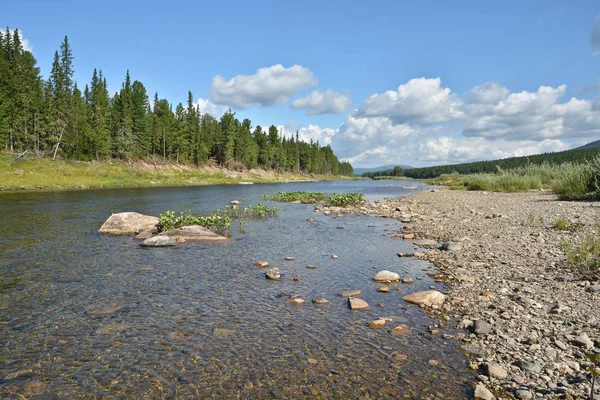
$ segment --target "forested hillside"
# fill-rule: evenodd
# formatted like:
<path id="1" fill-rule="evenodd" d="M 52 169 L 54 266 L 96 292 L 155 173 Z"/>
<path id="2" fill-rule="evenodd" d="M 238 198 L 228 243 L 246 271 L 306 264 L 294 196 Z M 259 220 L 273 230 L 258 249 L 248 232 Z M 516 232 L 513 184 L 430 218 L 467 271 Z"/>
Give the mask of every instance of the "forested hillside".
<path id="1" fill-rule="evenodd" d="M 352 175 L 354 171 L 349 163 L 339 161 L 329 146 L 299 140 L 298 133 L 293 137 L 283 137 L 274 125 L 264 129 L 260 126 L 253 127 L 249 119 L 240 121 L 230 109 L 219 120 L 201 111 L 194 103 L 192 93 L 188 92 L 187 104 L 173 105 L 155 93 L 151 103 L 144 84 L 131 78 L 128 70 L 120 91 L 111 97 L 101 70 L 94 70 L 90 82 L 82 86 L 73 81 L 74 59 L 67 35 L 55 54 L 50 76 L 43 78 L 31 52 L 24 50 L 17 30 L 12 31 L 7 28 L 0 36 L 0 147 L 15 152 L 29 151 L 39 156 L 58 157 L 77 160 L 92 160 L 161 157 L 168 160 L 204 165 L 210 159 L 227 168 L 236 169 L 261 167 L 267 169 L 323 174 Z"/>
<path id="2" fill-rule="evenodd" d="M 419 179 L 435 178 L 443 174 L 450 174 L 457 173 L 466 175 L 480 173 L 493 173 L 497 172 L 499 168 L 506 170 L 533 165 L 539 165 L 545 163 L 553 165 L 565 163 L 567 162 L 577 164 L 591 159 L 600 153 L 600 148 L 594 148 L 581 150 L 576 149 L 560 152 L 539 154 L 523 157 L 515 157 L 498 160 L 449 165 L 445 165 L 419 168 L 414 168 L 404 171 L 404 176 Z"/>

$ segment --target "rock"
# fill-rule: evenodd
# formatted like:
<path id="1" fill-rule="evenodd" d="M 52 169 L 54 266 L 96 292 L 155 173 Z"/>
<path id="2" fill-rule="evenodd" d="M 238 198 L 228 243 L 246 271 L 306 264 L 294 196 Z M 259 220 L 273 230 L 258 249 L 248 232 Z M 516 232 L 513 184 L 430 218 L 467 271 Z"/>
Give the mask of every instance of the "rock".
<path id="1" fill-rule="evenodd" d="M 427 290 L 429 291 L 416 292 L 409 295 L 403 297 L 403 300 L 409 303 L 419 305 L 431 306 L 435 305 L 438 306 L 443 304 L 446 299 L 446 296 L 439 292 L 435 290 Z"/>
<path id="2" fill-rule="evenodd" d="M 347 300 L 349 300 L 349 306 L 351 310 L 363 310 L 368 308 L 369 307 L 367 302 L 361 299 L 355 297 L 351 297 Z"/>
<path id="3" fill-rule="evenodd" d="M 314 265 L 307 265 L 306 268 L 309 269 L 316 269 L 316 266 Z"/>
<path id="4" fill-rule="evenodd" d="M 558 339 L 557 338 L 554 342 L 555 345 L 562 350 L 566 350 L 567 349 L 567 345 L 563 342 Z"/>
<path id="5" fill-rule="evenodd" d="M 486 388 L 484 384 L 480 383 L 478 383 L 475 389 L 474 398 L 476 400 L 492 400 L 495 398 L 491 392 Z"/>
<path id="6" fill-rule="evenodd" d="M 393 328 L 391 332 L 394 335 L 410 335 L 411 333 L 411 332 L 407 327 L 403 326 L 398 326 L 394 328 Z"/>
<path id="7" fill-rule="evenodd" d="M 290 256 L 288 256 L 283 259 L 287 261 L 291 261 L 295 260 L 295 258 Z"/>
<path id="8" fill-rule="evenodd" d="M 148 229 L 141 232 L 135 236 L 135 239 L 140 240 L 145 240 L 150 238 L 158 231 L 156 227 L 150 229 Z"/>
<path id="9" fill-rule="evenodd" d="M 229 204 L 234 205 L 240 205 L 241 203 L 241 201 L 237 200 L 233 200 L 229 202 Z"/>
<path id="10" fill-rule="evenodd" d="M 191 225 L 187 226 L 183 226 L 179 228 L 172 229 L 161 233 L 160 236 L 166 236 L 171 237 L 175 239 L 185 239 L 185 241 L 217 241 L 228 240 L 226 237 L 219 235 L 207 228 L 202 226 L 196 225 Z"/>
<path id="11" fill-rule="evenodd" d="M 413 240 L 415 236 L 415 235 L 411 233 L 412 234 L 404 234 L 403 237 L 404 240 Z"/>
<path id="12" fill-rule="evenodd" d="M 419 240 L 412 241 L 414 242 L 412 243 L 418 246 L 435 246 L 436 244 L 435 240 L 429 239 L 421 239 Z"/>
<path id="13" fill-rule="evenodd" d="M 594 284 L 596 285 L 592 285 L 586 288 L 586 292 L 593 293 L 600 293 L 600 284 Z"/>
<path id="14" fill-rule="evenodd" d="M 576 346 L 584 348 L 588 350 L 593 348 L 594 344 L 592 340 L 590 340 L 590 339 L 586 333 L 582 333 L 575 338 L 576 339 L 571 340 L 571 343 Z"/>
<path id="15" fill-rule="evenodd" d="M 478 335 L 488 334 L 491 332 L 492 326 L 492 325 L 482 320 L 477 320 L 479 321 L 475 321 L 474 325 L 472 327 L 472 332 Z"/>
<path id="16" fill-rule="evenodd" d="M 462 249 L 462 243 L 458 242 L 453 242 L 449 241 L 444 243 L 440 246 L 440 250 L 449 251 L 457 251 Z"/>
<path id="17" fill-rule="evenodd" d="M 265 274 L 268 279 L 275 280 L 279 280 L 281 277 L 279 270 L 277 267 L 275 267 L 270 269 L 265 273 Z"/>
<path id="18" fill-rule="evenodd" d="M 317 221 L 313 218 L 309 218 L 305 220 L 308 222 L 312 222 L 310 223 Z"/>
<path id="19" fill-rule="evenodd" d="M 305 304 L 305 300 L 300 298 L 295 298 L 291 300 L 290 299 L 289 304 L 294 305 L 301 305 Z"/>
<path id="20" fill-rule="evenodd" d="M 177 246 L 177 244 L 176 240 L 170 237 L 166 236 L 157 236 L 150 238 L 143 241 L 140 245 L 140 246 L 147 247 L 170 247 Z"/>
<path id="21" fill-rule="evenodd" d="M 530 360 L 527 360 L 523 359 L 525 360 L 521 360 L 516 364 L 524 371 L 535 373 L 539 373 L 542 371 L 542 367 L 538 364 Z"/>
<path id="22" fill-rule="evenodd" d="M 400 276 L 396 273 L 387 270 L 383 270 L 379 272 L 372 278 L 372 279 L 377 282 L 396 282 L 400 280 Z"/>
<path id="23" fill-rule="evenodd" d="M 338 259 L 338 256 L 336 254 L 332 254 L 331 257 L 333 259 Z"/>
<path id="24" fill-rule="evenodd" d="M 570 310 L 570 307 L 560 304 L 556 304 L 550 311 L 550 313 L 555 314 L 559 314 L 566 311 Z"/>
<path id="25" fill-rule="evenodd" d="M 384 319 L 379 319 L 371 321 L 370 320 L 369 325 L 373 328 L 384 328 L 385 326 L 386 320 Z"/>
<path id="26" fill-rule="evenodd" d="M 269 263 L 265 261 L 260 261 L 252 264 L 252 266 L 259 268 L 265 268 L 269 266 Z"/>
<path id="27" fill-rule="evenodd" d="M 406 278 L 402 278 L 401 282 L 404 284 L 412 284 L 414 282 L 413 279 L 414 278 L 407 277 Z"/>
<path id="28" fill-rule="evenodd" d="M 390 291 L 389 287 L 385 286 L 383 287 L 379 287 L 377 290 L 377 292 L 384 293 L 389 293 Z"/>
<path id="29" fill-rule="evenodd" d="M 357 289 L 346 289 L 348 290 L 344 290 L 338 295 L 341 297 L 346 298 L 359 296 L 361 294 L 361 290 Z"/>
<path id="30" fill-rule="evenodd" d="M 470 343 L 467 343 L 460 346 L 463 351 L 468 354 L 480 357 L 484 357 L 488 355 L 489 351 L 485 348 L 481 346 L 474 344 Z"/>
<path id="31" fill-rule="evenodd" d="M 414 253 L 404 253 L 400 252 L 396 254 L 398 255 L 397 256 L 402 258 L 403 257 L 413 257 L 414 255 Z"/>
<path id="32" fill-rule="evenodd" d="M 508 375 L 507 371 L 500 365 L 496 363 L 488 363 L 485 368 L 487 376 L 495 378 L 501 380 L 505 379 L 509 376 Z"/>
<path id="33" fill-rule="evenodd" d="M 527 389 L 517 389 L 514 393 L 516 398 L 523 400 L 528 400 L 533 399 L 533 395 L 531 391 Z"/>
<path id="34" fill-rule="evenodd" d="M 321 305 L 325 304 L 329 304 L 330 303 L 326 298 L 322 297 L 318 297 L 312 300 L 313 305 L 314 304 Z"/>
<path id="35" fill-rule="evenodd" d="M 124 212 L 120 213 L 112 214 L 99 229 L 99 233 L 104 234 L 132 235 L 155 228 L 158 223 L 158 219 L 157 217 L 145 215 L 134 212 Z"/>

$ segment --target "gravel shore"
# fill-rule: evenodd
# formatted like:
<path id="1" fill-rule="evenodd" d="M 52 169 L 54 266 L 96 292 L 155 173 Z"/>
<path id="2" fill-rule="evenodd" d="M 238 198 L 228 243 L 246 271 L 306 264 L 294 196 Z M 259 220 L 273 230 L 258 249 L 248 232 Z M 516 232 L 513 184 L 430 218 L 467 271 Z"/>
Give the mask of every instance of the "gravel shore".
<path id="1" fill-rule="evenodd" d="M 446 282 L 448 301 L 438 309 L 428 309 L 429 313 L 440 318 L 441 323 L 454 323 L 463 333 L 455 335 L 471 362 L 470 367 L 479 371 L 475 398 L 521 398 L 590 398 L 590 363 L 584 356 L 600 352 L 600 283 L 597 275 L 572 271 L 566 264 L 566 255 L 561 243 L 580 243 L 586 234 L 596 230 L 595 220 L 600 214 L 600 202 L 562 202 L 549 192 L 497 193 L 454 191 L 442 188 L 420 192 L 401 199 L 388 199 L 354 209 L 356 213 L 401 219 L 407 225 L 396 235 L 423 244 L 414 254 L 398 254 L 428 259 L 437 266 L 436 280 Z M 555 221 L 562 218 L 569 221 L 574 231 L 559 230 L 553 227 Z M 418 239 L 433 239 L 436 243 L 427 247 L 427 242 Z M 595 398 L 600 399 L 600 388 L 597 382 Z M 446 241 L 448 250 L 439 250 Z M 324 209 L 327 214 L 337 211 Z"/>

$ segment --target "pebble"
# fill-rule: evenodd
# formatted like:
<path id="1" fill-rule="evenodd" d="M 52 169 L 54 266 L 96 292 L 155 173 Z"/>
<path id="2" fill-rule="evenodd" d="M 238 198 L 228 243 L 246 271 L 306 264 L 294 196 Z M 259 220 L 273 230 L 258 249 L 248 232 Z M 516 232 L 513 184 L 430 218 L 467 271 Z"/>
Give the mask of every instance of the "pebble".
<path id="1" fill-rule="evenodd" d="M 389 287 L 383 286 L 385 287 L 379 287 L 377 290 L 377 292 L 384 293 L 389 293 L 390 291 Z"/>
<path id="2" fill-rule="evenodd" d="M 333 259 L 338 259 L 338 256 L 336 254 L 332 254 L 331 257 Z"/>
<path id="3" fill-rule="evenodd" d="M 252 266 L 260 268 L 265 268 L 269 266 L 269 263 L 265 261 L 260 261 L 252 264 Z"/>
<path id="4" fill-rule="evenodd" d="M 280 280 L 281 276 L 281 275 L 278 268 L 275 267 L 268 270 L 265 274 L 268 279 L 275 280 Z"/>

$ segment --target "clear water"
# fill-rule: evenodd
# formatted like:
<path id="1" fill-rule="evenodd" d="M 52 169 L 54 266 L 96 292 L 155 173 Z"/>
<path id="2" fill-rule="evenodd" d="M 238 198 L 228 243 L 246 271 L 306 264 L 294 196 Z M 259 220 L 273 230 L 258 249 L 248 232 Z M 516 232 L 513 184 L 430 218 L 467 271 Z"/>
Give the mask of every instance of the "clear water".
<path id="1" fill-rule="evenodd" d="M 404 294 L 437 286 L 427 275 L 428 263 L 396 257 L 397 251 L 411 251 L 414 247 L 391 234 L 402 226 L 398 220 L 353 216 L 333 217 L 314 212 L 312 205 L 294 205 L 260 201 L 260 194 L 290 191 L 364 192 L 370 200 L 410 194 L 401 187 L 415 184 L 400 181 L 347 181 L 337 182 L 52 192 L 4 193 L 0 197 L 0 394 L 12 398 L 240 398 L 465 398 L 472 375 L 455 343 L 428 334 L 427 327 L 438 322 L 400 300 Z M 96 230 L 113 212 L 130 211 L 156 215 L 167 210 L 209 213 L 235 199 L 248 204 L 277 204 L 280 208 L 277 218 L 246 222 L 244 234 L 234 225 L 228 243 L 185 243 L 177 248 L 145 249 L 131 237 L 99 235 Z M 382 268 L 415 278 L 414 285 L 393 285 L 391 293 L 379 293 L 371 277 Z M 339 291 L 358 288 L 371 308 L 363 311 L 350 311 Z M 270 281 L 251 263 L 264 260 L 281 269 L 282 281 Z M 381 316 L 395 320 L 383 329 L 372 329 L 367 323 Z M 391 336 L 391 327 L 405 323 L 413 333 L 408 336 Z M 307 302 L 299 307 L 288 304 L 291 295 L 298 295 Z M 316 306 L 310 300 L 324 295 L 332 304 Z M 295 261 L 283 261 L 286 256 L 295 256 Z M 438 366 L 429 365 L 428 360 L 438 360 Z"/>

